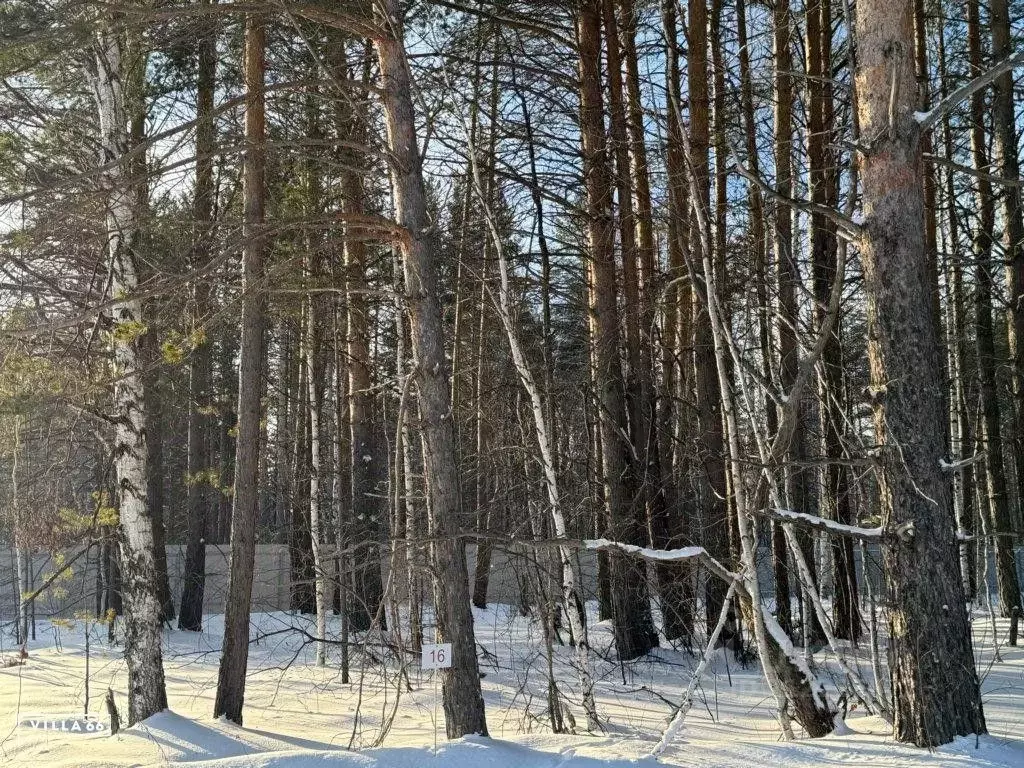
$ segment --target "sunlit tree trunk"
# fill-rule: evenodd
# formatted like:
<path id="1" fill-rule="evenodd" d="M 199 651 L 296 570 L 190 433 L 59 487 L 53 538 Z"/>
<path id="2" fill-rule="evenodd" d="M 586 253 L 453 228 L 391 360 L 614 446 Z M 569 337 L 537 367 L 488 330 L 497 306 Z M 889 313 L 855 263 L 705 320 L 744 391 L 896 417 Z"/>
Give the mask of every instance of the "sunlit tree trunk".
<path id="1" fill-rule="evenodd" d="M 102 177 L 106 195 L 106 230 L 110 296 L 118 301 L 110 313 L 114 382 L 113 420 L 115 424 L 113 448 L 119 499 L 118 508 L 123 603 L 125 611 L 125 659 L 128 669 L 128 722 L 132 725 L 166 708 L 167 704 L 161 650 L 160 615 L 153 523 L 147 504 L 148 477 L 144 375 L 145 356 L 142 346 L 146 330 L 142 301 L 136 296 L 139 286 L 139 197 L 131 178 L 129 119 L 133 104 L 143 96 L 131 90 L 141 87 L 143 60 L 141 49 L 126 42 L 116 25 L 100 24 L 94 39 L 95 67 L 93 84 L 99 119 Z"/>
<path id="2" fill-rule="evenodd" d="M 581 0 L 578 17 L 579 67 L 581 93 L 581 129 L 583 145 L 583 171 L 586 194 L 589 256 L 591 326 L 603 461 L 603 478 L 608 529 L 611 539 L 636 544 L 642 543 L 642 534 L 636 523 L 635 505 L 635 478 L 631 467 L 624 385 L 619 349 L 620 343 L 614 248 L 614 226 L 611 214 L 613 189 L 604 130 L 604 114 L 600 72 L 601 20 L 601 0 Z M 651 617 L 645 570 L 621 554 L 612 554 L 609 559 L 612 617 L 618 654 L 622 660 L 637 658 L 658 644 Z"/>
<path id="3" fill-rule="evenodd" d="M 711 320 L 706 302 L 694 302 L 692 331 L 697 422 L 696 448 L 702 468 L 700 475 L 701 515 L 698 539 L 702 541 L 710 554 L 721 562 L 729 560 L 727 484 L 720 390 L 716 376 L 714 346 Z M 708 13 L 706 0 L 689 0 L 688 38 L 689 130 L 689 169 L 692 176 L 690 187 L 694 192 L 690 210 L 699 207 L 710 222 L 710 173 L 708 156 L 710 140 L 710 98 L 708 76 Z M 705 613 L 708 628 L 715 627 L 727 588 L 720 580 L 711 578 L 706 582 Z M 697 215 L 691 214 L 689 244 L 692 264 L 701 265 L 705 248 L 712 246 L 709 238 L 701 239 Z M 728 643 L 729 633 L 724 631 L 721 640 Z M 713 261 L 718 254 L 709 254 Z"/>
<path id="4" fill-rule="evenodd" d="M 869 359 L 883 528 L 889 535 L 882 552 L 889 606 L 890 662 L 895 713 L 894 730 L 896 739 L 928 747 L 952 741 L 957 735 L 986 732 L 962 585 L 948 485 L 939 466 L 945 444 L 942 381 L 933 373 L 941 368 L 929 287 L 919 123 L 914 118 L 916 95 L 913 49 L 913 0 L 862 0 L 857 13 L 858 68 L 856 73 L 857 105 L 861 134 L 872 141 L 860 148 L 863 189 L 864 233 L 860 244 L 868 306 Z M 922 638 L 928 638 L 927 649 L 921 647 Z"/>
<path id="5" fill-rule="evenodd" d="M 666 284 L 662 290 L 661 377 L 657 417 L 657 435 L 663 476 L 676 492 L 668 532 L 678 541 L 689 544 L 692 537 L 693 497 L 687 490 L 689 465 L 688 452 L 681 449 L 683 435 L 690 434 L 694 419 L 687 408 L 676 408 L 676 401 L 685 402 L 689 399 L 693 376 L 692 353 L 690 346 L 692 314 L 692 286 L 686 278 L 685 254 L 689 246 L 688 210 L 689 206 L 689 180 L 679 119 L 682 97 L 680 90 L 681 77 L 675 0 L 662 0 L 661 11 L 665 48 L 667 86 L 669 103 L 666 113 L 666 135 L 665 164 L 668 184 L 667 265 Z M 691 568 L 680 564 L 676 577 L 682 606 L 678 616 L 692 633 L 694 588 Z M 657 571 L 659 580 L 670 578 L 669 567 Z"/>
<path id="6" fill-rule="evenodd" d="M 1014 90 L 1014 75 L 1012 69 L 995 79 L 992 100 L 995 163 L 998 175 L 1006 182 L 999 185 L 1002 204 L 1004 258 L 1009 289 L 1008 339 L 1012 361 L 1012 386 L 1014 405 L 1013 439 L 1017 484 L 1018 508 L 1024 508 L 1024 199 L 1020 185 L 1021 177 L 1018 150 L 1019 122 L 1016 109 L 1019 99 Z M 990 7 L 993 61 L 1001 62 L 1015 51 L 1008 0 L 992 0 Z M 1015 605 L 1002 604 L 1001 609 L 1005 612 L 1021 607 L 1019 602 Z"/>

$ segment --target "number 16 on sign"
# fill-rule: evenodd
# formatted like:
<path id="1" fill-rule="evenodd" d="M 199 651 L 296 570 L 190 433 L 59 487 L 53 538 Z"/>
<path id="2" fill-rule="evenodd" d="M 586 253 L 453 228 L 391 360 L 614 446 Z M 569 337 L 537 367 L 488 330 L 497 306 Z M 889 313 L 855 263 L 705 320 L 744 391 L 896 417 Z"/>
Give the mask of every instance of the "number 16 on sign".
<path id="1" fill-rule="evenodd" d="M 452 643 L 442 643 L 440 644 L 423 644 L 421 652 L 421 669 L 426 670 L 452 668 Z M 437 726 L 438 722 L 437 713 L 437 676 L 434 675 L 434 713 L 432 719 L 434 727 L 434 754 L 437 755 Z"/>
<path id="2" fill-rule="evenodd" d="M 444 643 L 440 644 L 423 644 L 421 656 L 421 668 L 425 670 L 430 669 L 444 669 L 452 667 L 452 648 L 451 643 Z"/>

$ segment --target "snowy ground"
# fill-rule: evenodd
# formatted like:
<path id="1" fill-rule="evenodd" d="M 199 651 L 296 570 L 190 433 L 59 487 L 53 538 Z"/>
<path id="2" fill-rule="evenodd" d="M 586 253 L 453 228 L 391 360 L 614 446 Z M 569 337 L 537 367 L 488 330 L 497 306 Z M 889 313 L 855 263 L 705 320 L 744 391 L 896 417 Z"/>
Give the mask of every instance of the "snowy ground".
<path id="1" fill-rule="evenodd" d="M 290 628 L 312 629 L 308 619 L 278 612 L 253 617 L 261 639 L 251 650 L 243 729 L 211 718 L 217 675 L 221 616 L 207 617 L 207 633 L 165 632 L 165 664 L 170 710 L 114 737 L 92 737 L 17 728 L 27 715 L 72 715 L 84 712 L 86 659 L 83 628 L 41 625 L 26 662 L 0 669 L 0 766 L 147 766 L 187 764 L 196 768 L 299 768 L 329 766 L 352 768 L 618 768 L 656 764 L 649 756 L 697 661 L 686 654 L 662 648 L 656 658 L 622 667 L 604 658 L 596 664 L 598 707 L 607 729 L 602 735 L 551 735 L 545 719 L 546 668 L 538 626 L 505 606 L 475 613 L 491 739 L 470 738 L 447 744 L 434 679 L 415 664 L 407 667 L 411 692 L 401 684 L 396 664 L 383 676 L 378 661 L 387 652 L 378 645 L 354 655 L 352 684 L 341 684 L 335 647 L 328 668 L 316 669 L 306 635 Z M 758 669 L 740 669 L 732 657 L 716 656 L 682 731 L 660 758 L 661 763 L 691 766 L 781 766 L 801 768 L 828 766 L 1024 766 L 1024 649 L 1000 648 L 1002 661 L 994 663 L 991 621 L 980 616 L 975 623 L 975 643 L 984 680 L 986 714 L 991 736 L 967 739 L 933 752 L 895 745 L 884 722 L 855 710 L 848 716 L 849 735 L 782 743 Z M 106 628 L 93 629 L 90 659 L 89 712 L 104 715 L 103 696 L 108 686 L 114 689 L 123 714 L 126 710 L 126 675 L 119 648 L 105 645 Z M 569 651 L 559 649 L 555 673 L 581 725 Z M 594 625 L 592 643 L 605 657 L 612 638 L 607 625 Z M 0 655 L 10 662 L 17 656 L 6 637 Z M 821 675 L 827 679 L 832 665 L 819 653 Z M 1005 640 L 1006 627 L 1000 623 L 997 636 Z"/>

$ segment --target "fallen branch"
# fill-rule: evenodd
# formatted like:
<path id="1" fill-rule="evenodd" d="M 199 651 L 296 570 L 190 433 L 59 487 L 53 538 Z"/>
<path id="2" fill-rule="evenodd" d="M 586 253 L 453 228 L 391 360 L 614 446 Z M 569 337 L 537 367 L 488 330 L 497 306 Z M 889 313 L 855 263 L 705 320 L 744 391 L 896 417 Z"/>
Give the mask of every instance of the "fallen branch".
<path id="1" fill-rule="evenodd" d="M 680 733 L 685 718 L 692 706 L 694 692 L 702 677 L 710 659 L 718 645 L 718 639 L 727 620 L 731 605 L 731 601 L 737 590 L 739 581 L 732 581 L 722 605 L 716 625 L 708 639 L 706 648 L 697 667 L 693 672 L 682 702 L 676 710 L 668 726 L 658 743 L 649 753 L 649 757 L 656 759 L 663 753 L 670 743 Z"/>

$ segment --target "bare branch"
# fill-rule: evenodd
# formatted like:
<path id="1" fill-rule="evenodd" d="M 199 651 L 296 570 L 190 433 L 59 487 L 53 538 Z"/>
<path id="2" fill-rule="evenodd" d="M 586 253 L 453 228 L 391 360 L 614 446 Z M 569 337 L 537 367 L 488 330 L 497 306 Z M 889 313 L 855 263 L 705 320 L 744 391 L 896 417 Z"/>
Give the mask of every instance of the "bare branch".
<path id="1" fill-rule="evenodd" d="M 948 95 L 927 112 L 915 113 L 915 118 L 919 125 L 922 132 L 932 129 L 945 114 L 951 111 L 977 91 L 986 87 L 1000 76 L 1018 66 L 1024 65 L 1024 49 L 1010 56 Z"/>

